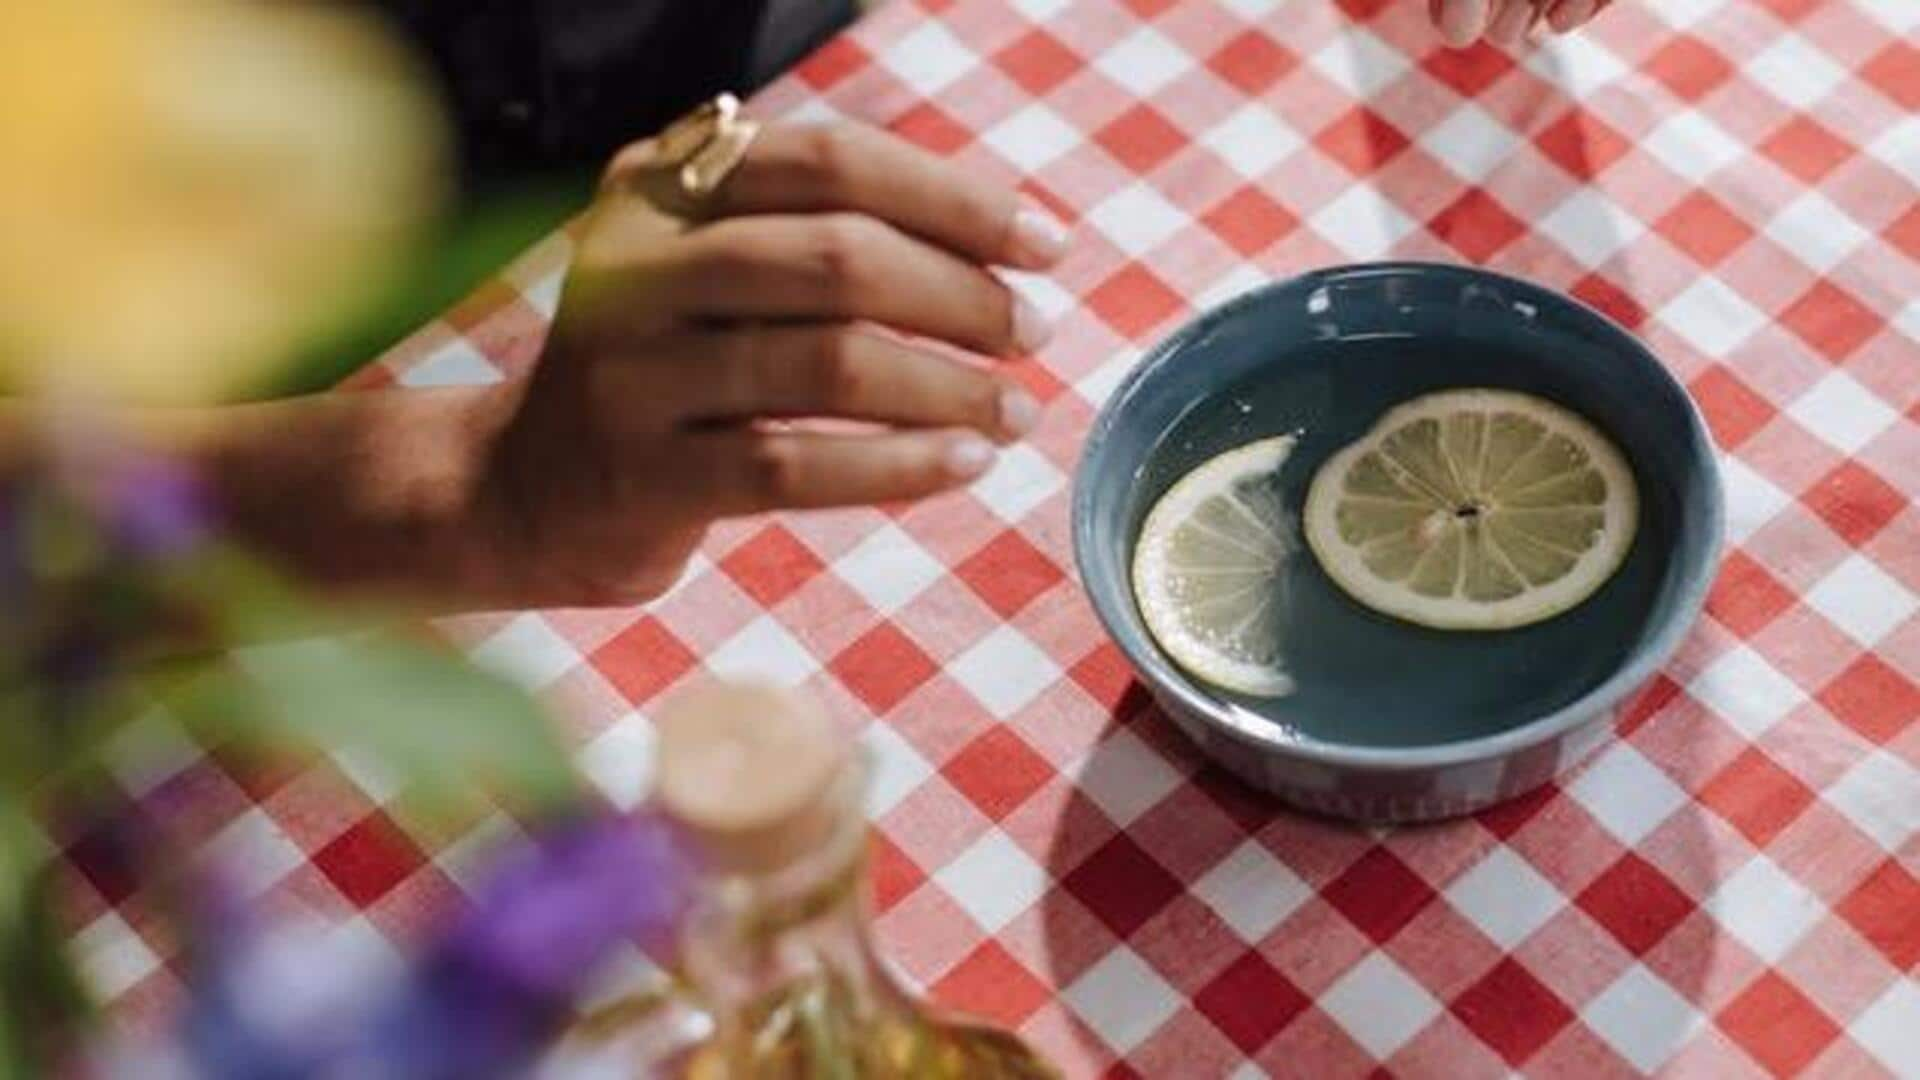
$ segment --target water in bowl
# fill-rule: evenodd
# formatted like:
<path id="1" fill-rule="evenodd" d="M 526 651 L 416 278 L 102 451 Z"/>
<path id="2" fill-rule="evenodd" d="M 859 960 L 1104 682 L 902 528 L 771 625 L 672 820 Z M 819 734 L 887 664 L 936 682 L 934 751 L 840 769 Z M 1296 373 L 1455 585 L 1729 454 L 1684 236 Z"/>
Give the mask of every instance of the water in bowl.
<path id="1" fill-rule="evenodd" d="M 1280 353 L 1239 383 L 1193 404 L 1156 444 L 1137 484 L 1129 535 L 1135 536 L 1149 508 L 1181 475 L 1221 452 L 1267 436 L 1297 431 L 1300 441 L 1274 480 L 1295 516 L 1284 619 L 1286 662 L 1297 689 L 1284 699 L 1257 699 L 1202 687 L 1307 739 L 1350 745 L 1393 747 L 1431 745 L 1489 735 L 1538 719 L 1578 699 L 1613 673 L 1646 632 L 1665 568 L 1662 544 L 1647 538 L 1671 534 L 1674 509 L 1666 487 L 1638 476 L 1644 502 L 1635 547 L 1617 574 L 1590 599 L 1566 614 L 1526 628 L 1488 633 L 1434 631 L 1379 615 L 1348 598 L 1321 570 L 1299 533 L 1297 520 L 1311 477 L 1328 456 L 1367 430 L 1388 408 L 1425 392 L 1453 387 L 1496 386 L 1534 393 L 1578 408 L 1579 390 L 1520 356 L 1504 355 L 1488 343 L 1380 338 L 1318 343 L 1294 353 Z"/>

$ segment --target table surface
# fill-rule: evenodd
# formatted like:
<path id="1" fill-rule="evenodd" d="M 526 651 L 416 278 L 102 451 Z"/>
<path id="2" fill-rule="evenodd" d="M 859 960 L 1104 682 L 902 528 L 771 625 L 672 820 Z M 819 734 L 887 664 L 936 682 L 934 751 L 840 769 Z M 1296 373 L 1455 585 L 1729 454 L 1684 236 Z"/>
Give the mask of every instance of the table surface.
<path id="1" fill-rule="evenodd" d="M 1585 35 L 1525 54 L 1437 51 L 1415 3 L 1390 0 L 927 1 L 886 6 L 758 98 L 764 117 L 874 122 L 1026 190 L 1077 225 L 1078 248 L 1055 275 L 1015 279 L 1060 328 L 1022 377 L 1049 405 L 1044 425 L 968 492 L 907 509 L 790 516 L 723 527 L 678 590 L 646 610 L 534 613 L 453 620 L 447 632 L 549 702 L 593 780 L 626 805 L 643 785 L 654 702 L 704 668 L 802 683 L 863 732 L 876 757 L 878 929 L 895 960 L 938 999 L 1016 1026 L 1078 1076 L 1411 1075 L 1917 1075 L 1920 1066 L 1920 418 L 1920 5 L 1910 0 L 1626 0 Z M 1204 305 L 1311 266 L 1387 256 L 1476 262 L 1572 291 L 1636 329 L 1693 390 L 1723 451 L 1731 547 L 1706 618 L 1585 769 L 1530 798 L 1439 827 L 1371 832 L 1284 813 L 1206 768 L 1141 694 L 1075 588 L 1067 498 L 1078 443 L 1100 402 L 1147 346 Z M 188 809 L 216 845 L 244 855 L 257 891 L 337 923 L 340 948 L 384 950 L 472 881 L 477 853 L 514 828 L 499 814 L 448 832 L 411 820 L 379 772 L 340 756 L 277 777 L 241 776 L 157 726 L 135 734 L 151 752 L 120 776 L 134 797 Z M 553 306 L 567 245 L 554 237 L 359 380 L 420 386 L 492 379 L 530 364 Z M 85 965 L 125 1017 L 154 1013 L 179 989 L 123 884 L 96 873 L 80 898 Z"/>

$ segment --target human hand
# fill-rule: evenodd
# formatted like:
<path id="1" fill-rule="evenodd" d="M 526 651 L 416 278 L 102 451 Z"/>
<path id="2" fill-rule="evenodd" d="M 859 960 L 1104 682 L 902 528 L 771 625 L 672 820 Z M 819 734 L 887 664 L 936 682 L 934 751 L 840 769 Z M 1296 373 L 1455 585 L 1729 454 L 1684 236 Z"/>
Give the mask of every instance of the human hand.
<path id="1" fill-rule="evenodd" d="M 1543 21 L 1548 28 L 1557 33 L 1569 32 L 1587 23 L 1609 4 L 1612 0 L 1429 0 L 1431 17 L 1450 46 L 1465 47 L 1484 37 L 1497 44 L 1510 46 L 1520 43 L 1535 26 Z"/>
<path id="2" fill-rule="evenodd" d="M 500 423 L 477 496 L 509 603 L 595 604 L 649 600 L 673 584 L 711 521 L 775 509 L 867 504 L 920 497 L 967 482 L 991 467 L 995 442 L 1020 438 L 1038 419 L 1035 399 L 989 368 L 903 337 L 910 334 L 984 356 L 1032 351 L 1046 338 L 1045 320 L 985 268 L 990 264 L 1042 270 L 1065 252 L 1065 230 L 1010 191 L 963 173 L 887 134 L 851 127 L 771 127 L 760 134 L 698 224 L 669 219 L 633 192 L 637 148 L 617 156 L 584 223 L 554 326 L 533 377 L 499 394 Z M 831 418 L 859 425 L 787 424 L 791 418 Z"/>

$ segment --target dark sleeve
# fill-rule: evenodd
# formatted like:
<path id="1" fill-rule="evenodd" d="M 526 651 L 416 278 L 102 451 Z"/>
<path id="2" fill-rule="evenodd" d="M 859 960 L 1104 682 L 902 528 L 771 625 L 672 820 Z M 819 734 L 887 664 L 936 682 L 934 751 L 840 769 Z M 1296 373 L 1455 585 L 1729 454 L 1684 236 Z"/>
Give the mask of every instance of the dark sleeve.
<path id="1" fill-rule="evenodd" d="M 699 101 L 724 89 L 746 89 L 769 0 L 376 0 L 438 73 L 459 142 L 463 177 L 471 188 L 537 171 L 595 166 L 621 145 L 658 128 Z"/>

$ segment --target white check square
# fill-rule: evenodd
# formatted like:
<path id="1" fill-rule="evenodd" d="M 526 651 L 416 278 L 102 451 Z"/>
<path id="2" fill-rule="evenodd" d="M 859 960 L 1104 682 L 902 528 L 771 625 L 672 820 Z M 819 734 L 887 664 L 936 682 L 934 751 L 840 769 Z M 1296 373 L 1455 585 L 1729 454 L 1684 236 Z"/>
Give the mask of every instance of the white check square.
<path id="1" fill-rule="evenodd" d="M 1719 466 L 1726 503 L 1726 527 L 1728 539 L 1735 544 L 1742 543 L 1769 522 L 1792 502 L 1792 498 L 1761 474 L 1748 466 L 1735 455 L 1727 454 L 1720 457 Z"/>
<path id="2" fill-rule="evenodd" d="M 1646 232 L 1646 227 L 1637 217 L 1623 210 L 1597 187 L 1580 186 L 1536 224 L 1536 228 L 1561 246 L 1582 265 L 1590 269 L 1599 267 L 1628 247 Z"/>
<path id="3" fill-rule="evenodd" d="M 1082 141 L 1081 133 L 1044 104 L 1034 102 L 982 133 L 981 141 L 1027 173 L 1034 173 L 1073 149 Z"/>
<path id="4" fill-rule="evenodd" d="M 1117 825 L 1124 828 L 1159 803 L 1180 784 L 1184 775 L 1165 756 L 1126 730 L 1120 728 L 1108 735 L 1072 770 L 1077 788 L 1104 811 Z"/>
<path id="5" fill-rule="evenodd" d="M 1797 34 L 1788 33 L 1781 36 L 1769 47 L 1744 62 L 1743 71 L 1747 78 L 1787 104 L 1805 110 L 1822 101 L 1848 77 L 1846 70 Z"/>
<path id="6" fill-rule="evenodd" d="M 1748 150 L 1699 111 L 1682 108 L 1652 130 L 1641 144 L 1668 168 L 1686 180 L 1696 184 L 1743 157 Z"/>
<path id="7" fill-rule="evenodd" d="M 1863 646 L 1872 647 L 1905 622 L 1920 606 L 1920 600 L 1899 581 L 1884 571 L 1870 558 L 1857 552 L 1851 554 L 1815 585 L 1804 598 L 1809 605 Z"/>
<path id="8" fill-rule="evenodd" d="M 1499 946 L 1508 952 L 1543 926 L 1568 903 L 1556 887 L 1533 869 L 1528 862 L 1503 845 L 1490 850 L 1486 857 L 1455 879 L 1443 893 L 1450 904 Z"/>
<path id="9" fill-rule="evenodd" d="M 1782 248 L 1792 253 L 1810 268 L 1825 275 L 1845 260 L 1873 235 L 1856 223 L 1851 216 L 1816 191 L 1808 191 L 1772 218 L 1765 227 L 1765 234 Z"/>
<path id="10" fill-rule="evenodd" d="M 1708 357 L 1722 357 L 1746 341 L 1768 323 L 1768 316 L 1715 277 L 1703 276 L 1697 282 L 1670 301 L 1658 314 L 1661 321 Z"/>
<path id="11" fill-rule="evenodd" d="M 707 665 L 714 674 L 724 679 L 764 679 L 782 686 L 797 686 L 820 668 L 820 662 L 771 615 L 762 614 L 707 656 Z"/>
<path id="12" fill-rule="evenodd" d="M 1271 110 L 1257 101 L 1242 106 L 1201 135 L 1198 142 L 1222 158 L 1243 178 L 1257 178 L 1298 150 L 1306 141 Z"/>
<path id="13" fill-rule="evenodd" d="M 971 49 L 937 20 L 929 19 L 920 22 L 917 28 L 878 54 L 879 62 L 924 97 L 929 97 L 975 68 L 979 61 Z"/>
<path id="14" fill-rule="evenodd" d="M 1583 805 L 1612 835 L 1631 848 L 1689 801 L 1688 795 L 1666 773 L 1631 746 L 1622 742 L 1601 755 L 1568 786 L 1568 793 Z"/>
<path id="15" fill-rule="evenodd" d="M 832 563 L 832 570 L 880 614 L 890 615 L 902 608 L 942 576 L 946 571 L 918 542 L 891 522 L 886 522 Z"/>
<path id="16" fill-rule="evenodd" d="M 1046 892 L 1050 880 L 1048 872 L 998 828 L 990 828 L 969 848 L 933 874 L 934 878 L 954 901 L 965 910 L 989 933 L 995 933 L 1025 911 Z"/>
<path id="17" fill-rule="evenodd" d="M 1877 749 L 1857 763 L 1821 794 L 1823 798 L 1890 853 L 1898 853 L 1920 829 L 1920 773 L 1896 755 Z"/>
<path id="18" fill-rule="evenodd" d="M 1815 435 L 1850 456 L 1859 451 L 1899 418 L 1899 414 L 1842 370 L 1829 373 L 1788 407 L 1787 412 Z"/>
<path id="19" fill-rule="evenodd" d="M 1145 255 L 1189 223 L 1189 218 L 1145 182 L 1137 182 L 1112 195 L 1091 210 L 1084 219 L 1125 253 L 1136 258 Z"/>
<path id="20" fill-rule="evenodd" d="M 1751 648 L 1742 644 L 1733 647 L 1697 675 L 1687 687 L 1689 693 L 1750 739 L 1758 737 L 1807 700 L 1807 695 L 1790 679 L 1780 673 Z"/>
<path id="21" fill-rule="evenodd" d="M 1421 133 L 1417 143 L 1463 178 L 1475 182 L 1483 181 L 1502 165 L 1510 161 L 1520 141 L 1511 131 L 1509 127 L 1475 104 L 1468 102 L 1456 109 L 1439 124 Z"/>
<path id="22" fill-rule="evenodd" d="M 1682 995 L 1640 963 L 1636 963 L 1583 1008 L 1580 1018 L 1628 1062 L 1643 1074 L 1655 1074 L 1692 1036 L 1704 1018 Z"/>
<path id="23" fill-rule="evenodd" d="M 1094 61 L 1095 68 L 1136 97 L 1147 98 L 1191 68 L 1193 61 L 1186 51 L 1151 28 L 1143 26 L 1118 43 L 1100 53 Z"/>
<path id="24" fill-rule="evenodd" d="M 471 651 L 470 656 L 477 665 L 531 690 L 537 690 L 549 684 L 578 664 L 582 657 L 572 644 L 554 630 L 544 618 L 535 613 L 523 613 L 515 617 Z"/>
<path id="25" fill-rule="evenodd" d="M 1442 1006 L 1429 992 L 1383 952 L 1371 952 L 1320 996 L 1319 1005 L 1355 1040 L 1378 1060 L 1385 1060 L 1417 1034 L 1442 1011 Z"/>
<path id="26" fill-rule="evenodd" d="M 1718 925 L 1769 964 L 1778 962 L 1826 912 L 1820 900 L 1763 854 L 1759 854 L 1719 886 L 1702 906 Z"/>
<path id="27" fill-rule="evenodd" d="M 985 705 L 994 716 L 1005 720 L 1058 680 L 1062 672 L 1052 659 L 1012 626 L 1002 624 L 950 663 L 948 673 Z"/>
<path id="28" fill-rule="evenodd" d="M 1247 943 L 1256 944 L 1315 894 L 1314 890 L 1254 839 L 1248 839 L 1215 866 L 1192 887 L 1195 894 L 1203 900 Z"/>
<path id="29" fill-rule="evenodd" d="M 1145 1040 L 1179 1009 L 1182 998 L 1179 992 L 1158 975 L 1139 955 L 1125 945 L 1119 945 L 1065 988 L 1061 996 L 1068 1006 L 1119 1055 L 1125 1055 Z"/>

